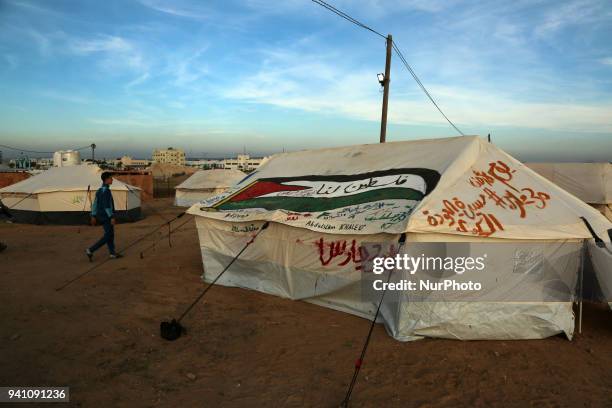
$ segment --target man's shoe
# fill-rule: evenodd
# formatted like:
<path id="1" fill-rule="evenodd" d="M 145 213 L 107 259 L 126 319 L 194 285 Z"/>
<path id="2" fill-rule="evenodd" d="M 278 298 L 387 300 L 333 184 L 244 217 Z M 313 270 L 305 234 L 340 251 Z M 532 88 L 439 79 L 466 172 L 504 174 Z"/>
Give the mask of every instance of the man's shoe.
<path id="1" fill-rule="evenodd" d="M 110 257 L 112 259 L 116 259 L 121 258 L 124 256 L 118 253 L 116 254 L 111 254 Z"/>
<path id="2" fill-rule="evenodd" d="M 7 245 L 2 242 L 0 242 L 0 252 L 4 251 L 7 247 Z"/>
<path id="3" fill-rule="evenodd" d="M 85 254 L 86 252 L 87 257 L 89 258 L 89 262 L 93 262 L 93 254 L 90 249 L 86 249 Z"/>

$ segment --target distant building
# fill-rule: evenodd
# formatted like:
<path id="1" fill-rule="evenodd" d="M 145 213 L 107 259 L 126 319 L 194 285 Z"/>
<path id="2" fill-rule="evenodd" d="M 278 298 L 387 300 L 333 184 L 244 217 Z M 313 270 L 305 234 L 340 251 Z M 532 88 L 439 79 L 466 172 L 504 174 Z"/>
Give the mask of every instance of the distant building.
<path id="1" fill-rule="evenodd" d="M 149 166 L 151 162 L 150 160 L 142 159 L 135 159 L 130 156 L 124 156 L 118 161 L 121 163 L 122 167 L 130 169 L 141 168 L 145 168 Z"/>
<path id="2" fill-rule="evenodd" d="M 80 153 L 78 151 L 69 150 L 65 151 L 55 151 L 53 158 L 53 165 L 56 167 L 62 167 L 80 165 L 81 161 Z"/>
<path id="3" fill-rule="evenodd" d="M 185 161 L 187 166 L 195 167 L 203 169 L 224 169 L 224 160 L 210 159 L 189 159 Z"/>
<path id="4" fill-rule="evenodd" d="M 156 149 L 153 151 L 152 160 L 153 163 L 162 163 L 178 165 L 183 166 L 185 165 L 185 152 L 181 149 L 177 149 L 170 147 L 166 149 Z"/>
<path id="5" fill-rule="evenodd" d="M 224 169 L 235 169 L 245 171 L 252 171 L 258 168 L 264 160 L 266 158 L 252 158 L 246 154 L 239 154 L 236 158 L 232 159 L 224 159 Z"/>
<path id="6" fill-rule="evenodd" d="M 52 158 L 36 158 L 38 159 L 34 159 L 36 169 L 45 170 L 49 169 L 49 168 L 54 166 L 54 159 Z"/>

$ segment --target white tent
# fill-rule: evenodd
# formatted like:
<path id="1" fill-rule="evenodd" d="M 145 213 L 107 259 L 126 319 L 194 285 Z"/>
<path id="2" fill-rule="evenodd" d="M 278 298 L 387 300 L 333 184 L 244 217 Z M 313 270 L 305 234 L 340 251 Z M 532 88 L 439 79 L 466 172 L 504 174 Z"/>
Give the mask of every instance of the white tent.
<path id="1" fill-rule="evenodd" d="M 96 191 L 101 186 L 102 182 L 100 177 L 103 171 L 97 165 L 80 165 L 64 167 L 54 167 L 35 176 L 9 186 L 0 189 L 0 198 L 3 202 L 7 206 L 17 222 L 40 224 L 76 224 L 87 223 Z M 115 179 L 111 187 L 117 218 L 123 221 L 132 221 L 140 219 L 141 213 L 140 189 Z"/>
<path id="2" fill-rule="evenodd" d="M 525 163 L 528 167 L 545 177 L 585 202 L 590 204 L 602 212 L 608 219 L 612 221 L 612 164 L 608 163 Z"/>
<path id="3" fill-rule="evenodd" d="M 491 255 L 485 273 L 480 277 L 484 290 L 476 297 L 459 294 L 445 298 L 420 294 L 421 302 L 404 292 L 382 308 L 382 319 L 389 333 L 398 340 L 410 340 L 425 336 L 465 339 L 515 339 L 538 338 L 564 333 L 571 338 L 574 326 L 572 301 L 579 274 L 580 252 L 584 241 L 594 237 L 581 217 L 585 218 L 597 236 L 609 242 L 608 232 L 612 224 L 597 211 L 531 170 L 493 145 L 471 136 L 466 137 L 354 146 L 281 154 L 275 156 L 230 191 L 190 207 L 189 213 L 195 215 L 204 265 L 204 280 L 214 279 L 266 220 L 272 222 L 218 282 L 223 285 L 248 288 L 292 299 L 299 299 L 368 318 L 374 317 L 376 302 L 363 293 L 364 257 L 371 256 L 372 248 L 397 242 L 401 234 L 408 234 L 404 251 L 436 251 L 438 243 L 446 243 L 448 254 L 456 250 L 456 245 L 462 245 L 464 253 L 473 254 L 487 250 Z M 560 286 L 569 296 L 560 300 L 549 301 Z"/>
<path id="4" fill-rule="evenodd" d="M 198 202 L 227 191 L 230 187 L 241 181 L 247 175 L 241 171 L 232 169 L 216 169 L 212 170 L 201 170 L 196 172 L 182 183 L 176 187 L 175 201 L 175 205 L 185 207 L 189 207 Z"/>

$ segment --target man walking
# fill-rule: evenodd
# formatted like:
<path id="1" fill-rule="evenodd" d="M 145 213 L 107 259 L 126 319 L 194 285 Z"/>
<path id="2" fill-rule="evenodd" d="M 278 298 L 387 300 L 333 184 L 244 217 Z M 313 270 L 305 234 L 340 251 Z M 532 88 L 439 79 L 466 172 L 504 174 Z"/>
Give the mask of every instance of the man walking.
<path id="1" fill-rule="evenodd" d="M 114 243 L 114 226 L 116 221 L 114 211 L 114 203 L 110 187 L 113 181 L 112 174 L 108 172 L 103 172 L 101 178 L 103 183 L 101 187 L 97 190 L 94 201 L 91 208 L 91 225 L 101 224 L 104 229 L 104 236 L 92 246 L 85 251 L 91 263 L 92 262 L 94 252 L 101 247 L 106 244 L 110 254 L 110 258 L 119 258 L 123 256 L 116 253 Z"/>

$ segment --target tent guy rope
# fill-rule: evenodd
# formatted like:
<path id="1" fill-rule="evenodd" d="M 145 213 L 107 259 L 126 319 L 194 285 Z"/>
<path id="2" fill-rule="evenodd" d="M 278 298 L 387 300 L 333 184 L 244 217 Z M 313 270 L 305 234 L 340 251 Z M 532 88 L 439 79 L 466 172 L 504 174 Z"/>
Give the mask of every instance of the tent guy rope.
<path id="1" fill-rule="evenodd" d="M 163 228 L 165 226 L 180 218 L 186 214 L 186 211 L 178 215 L 174 218 L 158 226 L 153 230 L 145 234 L 134 241 L 118 252 L 120 254 L 139 243 L 147 237 Z M 59 291 L 64 289 L 70 285 L 104 264 L 110 260 L 110 258 L 108 258 L 88 269 L 82 273 L 71 279 L 59 287 L 54 290 Z M 177 230 L 192 219 L 188 219 L 177 227 L 176 226 L 175 231 Z"/>
<path id="2" fill-rule="evenodd" d="M 251 237 L 251 238 L 232 260 L 229 263 L 217 276 L 198 296 L 187 308 L 180 316 L 178 319 L 173 319 L 169 322 L 164 320 L 160 324 L 160 334 L 162 338 L 171 341 L 178 339 L 185 330 L 183 326 L 180 323 L 183 319 L 204 296 L 241 255 L 255 240 L 259 235 L 262 232 L 268 228 L 270 222 L 266 221 L 261 227 L 257 233 Z"/>
<path id="3" fill-rule="evenodd" d="M 367 349 L 372 335 L 373 330 L 386 294 L 388 285 L 386 285 L 382 294 L 375 313 L 374 317 L 371 322 L 368 333 L 366 338 L 359 358 L 355 362 L 355 369 L 344 399 L 341 404 L 341 408 L 348 408 L 350 399 L 366 354 Z M 398 252 L 400 251 L 405 243 L 406 237 L 406 233 L 402 233 L 398 241 L 399 245 Z M 390 282 L 394 270 L 390 270 L 387 280 L 387 284 Z"/>

